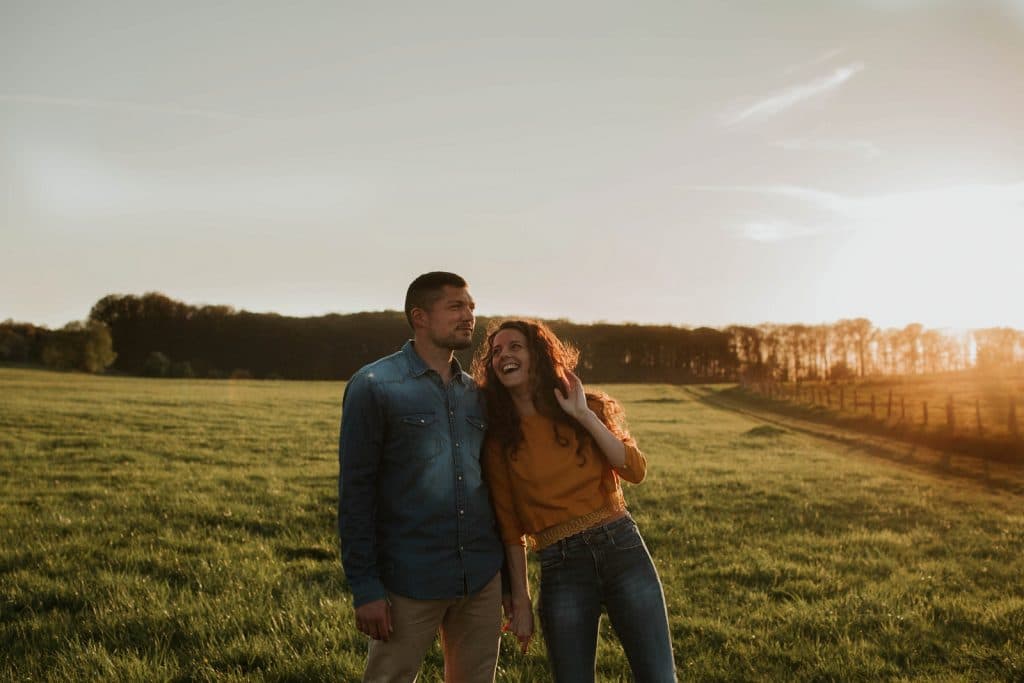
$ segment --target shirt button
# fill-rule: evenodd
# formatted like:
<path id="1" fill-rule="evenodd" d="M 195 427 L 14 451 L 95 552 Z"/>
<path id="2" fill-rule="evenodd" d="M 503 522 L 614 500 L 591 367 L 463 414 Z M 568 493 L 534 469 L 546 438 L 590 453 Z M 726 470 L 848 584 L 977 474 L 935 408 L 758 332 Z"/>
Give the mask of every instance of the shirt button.
<path id="1" fill-rule="evenodd" d="M 464 514 L 464 510 L 462 509 L 460 509 L 459 512 L 460 515 L 463 515 Z"/>
<path id="2" fill-rule="evenodd" d="M 457 477 L 458 481 L 462 481 L 463 477 L 460 475 Z"/>
<path id="3" fill-rule="evenodd" d="M 461 443 L 457 442 L 455 444 L 456 447 L 459 447 Z"/>

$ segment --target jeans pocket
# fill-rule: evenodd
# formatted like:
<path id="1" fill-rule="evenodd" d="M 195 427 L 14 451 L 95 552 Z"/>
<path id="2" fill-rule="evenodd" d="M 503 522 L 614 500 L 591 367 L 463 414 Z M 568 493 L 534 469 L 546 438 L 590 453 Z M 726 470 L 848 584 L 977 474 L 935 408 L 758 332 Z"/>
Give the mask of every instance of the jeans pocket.
<path id="1" fill-rule="evenodd" d="M 548 570 L 555 569 L 563 564 L 565 560 L 565 556 L 563 550 L 557 544 L 543 549 L 538 554 L 540 565 L 542 570 Z"/>
<path id="2" fill-rule="evenodd" d="M 630 520 L 629 524 L 625 524 L 613 532 L 611 539 L 616 549 L 623 550 L 628 550 L 640 547 L 644 544 L 638 528 L 635 523 Z"/>

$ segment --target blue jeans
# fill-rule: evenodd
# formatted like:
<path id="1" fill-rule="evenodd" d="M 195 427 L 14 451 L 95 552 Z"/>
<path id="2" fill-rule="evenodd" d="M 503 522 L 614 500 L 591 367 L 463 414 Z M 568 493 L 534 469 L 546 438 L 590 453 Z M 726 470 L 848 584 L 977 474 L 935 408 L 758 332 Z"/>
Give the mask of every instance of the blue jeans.
<path id="1" fill-rule="evenodd" d="M 544 548 L 538 553 L 541 564 L 540 617 L 554 678 L 559 683 L 594 682 L 599 619 L 604 606 L 626 654 L 635 680 L 645 683 L 676 681 L 674 663 L 665 602 L 661 583 L 647 549 L 634 521 L 628 515 L 605 525 L 584 531 Z"/>

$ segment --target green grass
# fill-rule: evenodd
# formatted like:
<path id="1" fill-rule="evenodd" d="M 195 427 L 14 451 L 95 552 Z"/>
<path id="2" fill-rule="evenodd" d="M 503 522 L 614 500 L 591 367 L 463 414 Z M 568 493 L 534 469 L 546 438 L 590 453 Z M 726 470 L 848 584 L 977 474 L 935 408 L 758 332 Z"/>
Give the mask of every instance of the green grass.
<path id="1" fill-rule="evenodd" d="M 0 368 L 0 680 L 357 680 L 366 646 L 356 629 L 338 555 L 335 528 L 337 430 L 341 383 L 141 380 Z M 634 432 L 651 462 L 647 482 L 626 492 L 665 584 L 677 665 L 683 680 L 1023 680 L 1024 672 L 1024 502 L 1020 495 L 995 491 L 976 480 L 945 477 L 710 407 L 681 387 L 628 385 L 604 387 L 624 402 Z M 549 681 L 539 639 L 525 657 L 503 645 L 499 681 Z M 626 659 L 605 620 L 598 664 L 599 681 L 629 680 Z M 440 680 L 441 656 L 436 645 L 427 656 L 421 680 Z"/>

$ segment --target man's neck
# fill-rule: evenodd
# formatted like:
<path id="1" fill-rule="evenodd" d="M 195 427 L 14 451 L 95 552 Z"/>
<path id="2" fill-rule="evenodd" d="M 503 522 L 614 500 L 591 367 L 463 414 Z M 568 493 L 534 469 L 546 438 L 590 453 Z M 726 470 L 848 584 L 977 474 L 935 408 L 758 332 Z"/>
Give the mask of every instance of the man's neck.
<path id="1" fill-rule="evenodd" d="M 422 339 L 418 336 L 414 338 L 414 351 L 426 364 L 431 369 L 438 373 L 446 385 L 452 379 L 452 367 L 453 349 L 439 347 L 428 340 Z"/>

